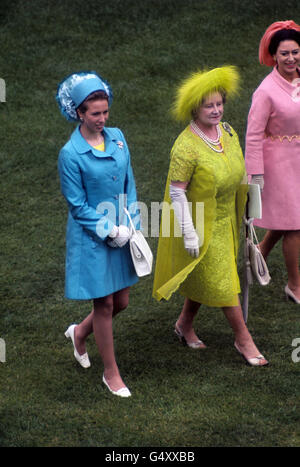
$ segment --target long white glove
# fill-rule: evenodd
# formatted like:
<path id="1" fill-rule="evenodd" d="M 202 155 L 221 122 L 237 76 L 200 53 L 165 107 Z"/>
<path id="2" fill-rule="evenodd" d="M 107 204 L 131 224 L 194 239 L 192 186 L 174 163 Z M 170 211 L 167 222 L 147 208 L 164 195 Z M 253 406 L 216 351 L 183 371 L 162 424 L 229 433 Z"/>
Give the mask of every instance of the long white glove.
<path id="1" fill-rule="evenodd" d="M 252 175 L 251 179 L 251 183 L 258 184 L 260 186 L 260 190 L 262 191 L 264 187 L 264 175 L 262 174 Z"/>
<path id="2" fill-rule="evenodd" d="M 173 205 L 174 211 L 183 235 L 184 246 L 190 256 L 195 257 L 195 258 L 199 256 L 199 238 L 195 229 L 193 223 L 190 213 L 188 203 L 186 196 L 186 191 L 183 189 L 170 184 L 170 195 Z"/>
<path id="3" fill-rule="evenodd" d="M 124 225 L 120 225 L 119 227 L 115 226 L 114 226 L 112 230 L 108 236 L 110 238 L 107 242 L 109 246 L 114 248 L 118 247 L 120 248 L 124 246 L 127 243 L 131 236 L 131 233 L 128 227 Z"/>

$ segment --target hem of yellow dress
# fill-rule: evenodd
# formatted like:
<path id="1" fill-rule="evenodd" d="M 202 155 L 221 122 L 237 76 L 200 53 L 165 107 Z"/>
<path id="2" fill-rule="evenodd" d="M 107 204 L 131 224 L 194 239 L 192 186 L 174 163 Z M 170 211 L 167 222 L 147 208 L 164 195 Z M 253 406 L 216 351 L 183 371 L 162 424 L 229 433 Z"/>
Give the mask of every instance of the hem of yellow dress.
<path id="1" fill-rule="evenodd" d="M 181 271 L 173 277 L 166 283 L 157 290 L 153 292 L 153 297 L 158 301 L 163 300 L 161 299 L 169 300 L 173 294 L 179 289 L 180 285 L 184 282 L 187 277 L 193 270 L 202 258 L 202 255 L 200 257 L 191 262 L 188 266 L 185 267 L 183 271 Z M 174 285 L 168 286 L 170 283 Z M 182 278 L 177 276 L 181 276 L 182 274 Z"/>
<path id="2" fill-rule="evenodd" d="M 187 296 L 184 292 L 180 291 L 179 292 L 180 294 L 185 297 L 202 305 L 210 307 L 222 308 L 225 307 L 234 307 L 239 305 L 239 301 L 238 296 L 240 292 L 240 291 L 235 294 L 232 299 L 233 300 L 222 302 L 216 302 L 204 300 L 200 300 L 197 298 L 191 296 Z"/>

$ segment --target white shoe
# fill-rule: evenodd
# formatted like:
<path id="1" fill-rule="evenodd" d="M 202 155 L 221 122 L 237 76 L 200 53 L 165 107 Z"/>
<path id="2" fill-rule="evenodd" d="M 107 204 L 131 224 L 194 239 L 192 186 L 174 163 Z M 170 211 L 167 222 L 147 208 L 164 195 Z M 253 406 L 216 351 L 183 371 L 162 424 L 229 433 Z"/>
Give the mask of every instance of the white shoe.
<path id="1" fill-rule="evenodd" d="M 107 387 L 112 394 L 122 397 L 129 397 L 132 395 L 127 387 L 123 387 L 116 391 L 113 391 L 110 387 L 106 380 L 104 374 L 103 376 L 103 382 Z"/>
<path id="2" fill-rule="evenodd" d="M 234 345 L 236 349 L 238 352 L 250 366 L 267 366 L 269 363 L 262 354 L 257 355 L 256 357 L 248 358 L 242 353 L 238 346 L 236 342 L 234 342 Z"/>
<path id="3" fill-rule="evenodd" d="M 285 290 L 286 298 L 288 299 L 290 298 L 292 300 L 297 304 L 300 304 L 300 301 L 294 294 L 288 286 L 288 285 L 285 286 Z"/>
<path id="4" fill-rule="evenodd" d="M 175 327 L 174 331 L 177 336 L 182 343 L 193 349 L 205 349 L 206 347 L 202 340 L 199 339 L 195 342 L 187 342 L 181 330 L 175 322 Z"/>
<path id="5" fill-rule="evenodd" d="M 78 351 L 76 350 L 74 337 L 74 333 L 75 327 L 78 325 L 74 324 L 72 326 L 71 324 L 65 333 L 66 338 L 71 338 L 73 344 L 74 350 L 74 356 L 83 368 L 88 368 L 91 366 L 87 352 L 82 355 L 79 355 Z"/>

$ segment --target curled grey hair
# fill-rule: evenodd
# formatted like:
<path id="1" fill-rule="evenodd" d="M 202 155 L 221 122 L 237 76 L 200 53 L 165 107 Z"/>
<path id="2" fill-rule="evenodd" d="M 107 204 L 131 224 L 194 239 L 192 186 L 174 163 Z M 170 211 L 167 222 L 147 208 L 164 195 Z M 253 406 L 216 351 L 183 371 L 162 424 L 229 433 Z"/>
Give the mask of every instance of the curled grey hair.
<path id="1" fill-rule="evenodd" d="M 192 110 L 191 115 L 194 120 L 197 118 L 198 111 L 200 106 L 202 106 L 205 100 L 207 99 L 208 95 L 206 95 L 199 103 L 197 107 Z M 226 103 L 226 94 L 225 90 L 221 89 L 218 89 L 214 91 L 211 91 L 211 94 L 215 93 L 213 92 L 218 92 L 220 93 L 224 104 Z"/>

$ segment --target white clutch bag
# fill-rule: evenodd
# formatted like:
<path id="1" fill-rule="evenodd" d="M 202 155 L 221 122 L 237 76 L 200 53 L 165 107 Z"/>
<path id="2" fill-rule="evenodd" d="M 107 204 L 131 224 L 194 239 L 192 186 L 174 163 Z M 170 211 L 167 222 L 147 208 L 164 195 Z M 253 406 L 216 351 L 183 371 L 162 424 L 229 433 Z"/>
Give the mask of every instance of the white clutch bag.
<path id="1" fill-rule="evenodd" d="M 124 210 L 127 215 L 129 219 L 132 233 L 131 237 L 129 241 L 130 245 L 130 252 L 137 276 L 141 277 L 147 275 L 151 274 L 153 261 L 153 255 L 151 250 L 144 236 L 141 231 L 136 231 L 130 215 L 127 209 L 124 206 Z"/>
<path id="2" fill-rule="evenodd" d="M 254 218 L 261 219 L 262 217 L 262 211 L 261 192 L 260 187 L 258 184 L 254 184 L 250 183 L 249 185 L 248 200 L 248 218 Z"/>

